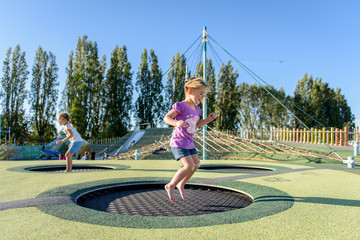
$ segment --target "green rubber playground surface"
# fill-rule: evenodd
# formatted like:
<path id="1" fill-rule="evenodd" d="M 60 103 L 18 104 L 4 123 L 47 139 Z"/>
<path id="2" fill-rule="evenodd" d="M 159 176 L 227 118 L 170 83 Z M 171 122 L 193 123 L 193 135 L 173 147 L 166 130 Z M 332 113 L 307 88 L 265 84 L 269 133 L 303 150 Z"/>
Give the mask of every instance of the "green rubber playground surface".
<path id="1" fill-rule="evenodd" d="M 303 161 L 281 161 L 273 162 L 249 160 L 214 160 L 202 161 L 202 165 L 225 165 L 263 167 L 275 170 L 273 171 L 226 171 L 199 169 L 191 179 L 191 183 L 204 183 L 212 180 L 215 184 L 243 191 L 255 198 L 252 204 L 244 208 L 226 212 L 206 214 L 198 216 L 170 217 L 133 216 L 107 213 L 81 207 L 71 201 L 60 203 L 45 202 L 34 206 L 24 206 L 18 203 L 51 198 L 63 198 L 73 199 L 82 193 L 105 186 L 143 182 L 165 182 L 170 180 L 182 164 L 172 160 L 75 161 L 73 165 L 89 165 L 112 166 L 112 170 L 65 173 L 32 172 L 26 169 L 36 166 L 57 166 L 65 163 L 61 161 L 0 161 L 0 208 L 10 203 L 11 207 L 0 211 L 0 239 L 360 239 L 360 168 L 347 169 L 345 164 L 336 161 L 330 162 L 325 160 L 318 163 Z"/>

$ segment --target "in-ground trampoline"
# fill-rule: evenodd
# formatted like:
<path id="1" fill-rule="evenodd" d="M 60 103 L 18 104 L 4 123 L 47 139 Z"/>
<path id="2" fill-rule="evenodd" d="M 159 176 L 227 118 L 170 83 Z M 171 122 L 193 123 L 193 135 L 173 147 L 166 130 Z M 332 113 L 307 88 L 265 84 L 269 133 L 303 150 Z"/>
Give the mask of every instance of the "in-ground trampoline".
<path id="1" fill-rule="evenodd" d="M 176 198 L 176 203 L 170 201 L 164 188 L 165 183 L 138 183 L 136 184 L 130 184 L 107 187 L 90 191 L 79 196 L 76 201 L 80 206 L 114 214 L 145 216 L 190 216 L 229 211 L 243 208 L 249 205 L 253 202 L 253 198 L 247 193 L 237 190 L 218 186 L 198 184 L 186 184 L 185 189 L 186 201 L 182 200 L 177 189 L 175 192 Z"/>
<path id="2" fill-rule="evenodd" d="M 230 165 L 202 165 L 198 168 L 204 170 L 208 170 L 224 172 L 259 172 L 270 171 L 274 171 L 274 169 L 270 168 L 263 167 L 257 166 L 248 166 Z"/>
<path id="3" fill-rule="evenodd" d="M 82 172 L 95 171 L 112 170 L 116 168 L 114 167 L 109 166 L 89 165 L 73 165 L 72 168 L 72 172 Z M 64 165 L 60 165 L 44 166 L 38 166 L 27 168 L 26 169 L 27 171 L 42 172 L 64 172 L 66 168 L 65 163 Z"/>

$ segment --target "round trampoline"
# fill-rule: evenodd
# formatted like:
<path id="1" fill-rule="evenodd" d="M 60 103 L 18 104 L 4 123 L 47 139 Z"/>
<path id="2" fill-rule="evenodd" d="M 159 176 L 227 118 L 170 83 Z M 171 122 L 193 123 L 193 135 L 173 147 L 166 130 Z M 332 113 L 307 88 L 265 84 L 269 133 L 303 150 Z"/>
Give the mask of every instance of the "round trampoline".
<path id="1" fill-rule="evenodd" d="M 73 165 L 72 168 L 72 172 L 84 172 L 93 171 L 112 170 L 116 168 L 109 166 L 89 165 Z M 65 163 L 64 165 L 60 165 L 44 166 L 38 166 L 34 167 L 26 168 L 27 171 L 42 172 L 64 172 L 66 168 Z"/>
<path id="2" fill-rule="evenodd" d="M 136 184 L 130 184 L 107 187 L 90 191 L 79 196 L 76 201 L 78 205 L 100 211 L 116 214 L 144 216 L 190 216 L 229 211 L 243 208 L 249 205 L 253 202 L 253 198 L 247 193 L 237 190 L 218 186 L 198 184 L 186 184 L 185 189 L 186 201 L 182 200 L 177 189 L 175 190 L 176 200 L 175 204 L 170 201 L 164 188 L 165 183 L 138 183 Z"/>
<path id="3" fill-rule="evenodd" d="M 274 171 L 274 169 L 270 168 L 254 166 L 246 166 L 228 165 L 201 165 L 198 169 L 209 170 L 225 172 L 247 172 L 270 171 Z"/>

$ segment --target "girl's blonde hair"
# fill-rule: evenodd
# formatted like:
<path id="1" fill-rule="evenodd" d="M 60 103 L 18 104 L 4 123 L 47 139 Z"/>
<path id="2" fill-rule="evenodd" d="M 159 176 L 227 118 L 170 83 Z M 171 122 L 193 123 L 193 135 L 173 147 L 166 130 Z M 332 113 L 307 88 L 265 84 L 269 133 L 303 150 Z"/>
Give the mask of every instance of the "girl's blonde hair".
<path id="1" fill-rule="evenodd" d="M 190 89 L 196 89 L 194 90 L 201 88 L 201 87 L 205 87 L 205 93 L 209 92 L 211 91 L 211 87 L 205 83 L 203 79 L 198 77 L 191 77 L 185 81 L 184 88 L 185 95 L 187 94 L 187 90 Z"/>
<path id="2" fill-rule="evenodd" d="M 63 112 L 59 113 L 58 117 L 64 118 L 65 119 L 70 123 L 71 127 L 75 128 L 73 127 L 75 126 L 71 123 L 69 114 L 65 113 L 66 112 Z"/>

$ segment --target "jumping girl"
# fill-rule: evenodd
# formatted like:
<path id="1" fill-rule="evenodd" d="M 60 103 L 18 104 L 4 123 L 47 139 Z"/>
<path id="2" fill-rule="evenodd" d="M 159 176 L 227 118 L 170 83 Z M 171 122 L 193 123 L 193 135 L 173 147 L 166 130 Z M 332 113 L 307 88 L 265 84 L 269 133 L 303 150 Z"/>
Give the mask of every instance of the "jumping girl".
<path id="1" fill-rule="evenodd" d="M 72 157 L 75 153 L 79 151 L 83 145 L 83 139 L 74 127 L 70 122 L 70 116 L 66 113 L 60 113 L 58 116 L 58 121 L 61 126 L 64 126 L 65 133 L 67 137 L 63 139 L 56 142 L 56 144 L 60 144 L 68 140 L 70 140 L 71 144 L 70 142 L 69 148 L 65 155 L 66 161 L 66 170 L 63 172 L 71 172 L 72 170 Z"/>
<path id="2" fill-rule="evenodd" d="M 165 117 L 164 120 L 167 124 L 175 127 L 170 143 L 174 156 L 177 161 L 179 160 L 183 163 L 184 167 L 179 169 L 169 183 L 164 186 L 171 201 L 175 203 L 174 190 L 177 187 L 183 200 L 185 200 L 185 194 L 184 187 L 186 183 L 200 166 L 200 162 L 193 140 L 194 135 L 197 127 L 201 127 L 213 121 L 216 117 L 215 113 L 210 113 L 206 119 L 200 120 L 201 110 L 198 104 L 203 101 L 206 93 L 210 91 L 210 87 L 200 78 L 189 78 L 185 83 L 184 89 L 185 93 L 185 101 L 175 103 Z"/>

